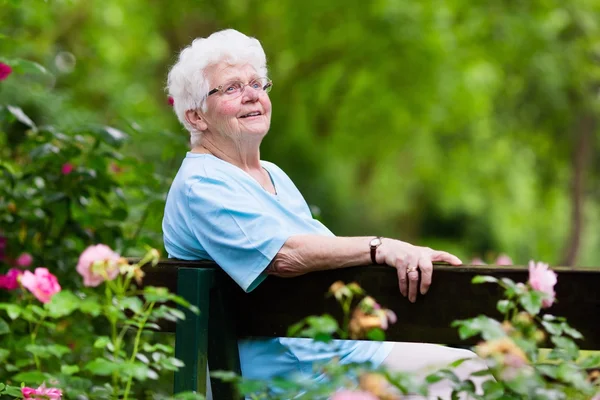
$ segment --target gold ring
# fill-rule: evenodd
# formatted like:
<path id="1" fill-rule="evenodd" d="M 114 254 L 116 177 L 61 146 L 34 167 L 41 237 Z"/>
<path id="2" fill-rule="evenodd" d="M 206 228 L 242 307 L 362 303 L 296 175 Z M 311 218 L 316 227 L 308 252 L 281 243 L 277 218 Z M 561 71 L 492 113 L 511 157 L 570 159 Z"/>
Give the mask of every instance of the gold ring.
<path id="1" fill-rule="evenodd" d="M 407 269 L 407 273 L 413 272 L 417 271 L 418 268 L 416 267 L 408 267 Z"/>

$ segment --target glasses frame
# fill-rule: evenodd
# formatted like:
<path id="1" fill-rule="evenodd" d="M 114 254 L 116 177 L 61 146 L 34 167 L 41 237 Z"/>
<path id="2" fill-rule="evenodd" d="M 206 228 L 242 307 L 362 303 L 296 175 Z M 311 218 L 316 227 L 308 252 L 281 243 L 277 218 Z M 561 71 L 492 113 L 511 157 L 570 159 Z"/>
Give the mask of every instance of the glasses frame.
<path id="1" fill-rule="evenodd" d="M 255 78 L 250 81 L 246 83 L 239 81 L 228 82 L 215 88 L 214 88 L 208 92 L 207 97 L 218 92 L 222 94 L 227 94 L 223 92 L 223 87 L 228 84 L 230 83 L 237 82 L 242 83 L 242 89 L 239 95 L 243 94 L 244 90 L 245 90 L 246 86 L 248 86 L 253 82 L 257 80 L 264 79 L 266 80 L 266 84 L 262 87 L 262 90 L 268 93 L 272 87 L 273 86 L 273 82 L 269 78 L 263 77 L 258 77 L 260 78 Z"/>

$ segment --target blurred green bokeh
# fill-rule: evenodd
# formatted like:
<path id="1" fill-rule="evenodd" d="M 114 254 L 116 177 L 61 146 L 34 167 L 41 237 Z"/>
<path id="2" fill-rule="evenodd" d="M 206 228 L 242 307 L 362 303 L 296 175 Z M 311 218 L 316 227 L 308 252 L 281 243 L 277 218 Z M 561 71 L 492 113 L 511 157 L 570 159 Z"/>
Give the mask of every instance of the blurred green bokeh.
<path id="1" fill-rule="evenodd" d="M 171 110 L 164 88 L 169 67 L 175 62 L 179 50 L 196 38 L 229 27 L 258 38 L 265 49 L 274 86 L 271 94 L 274 110 L 271 130 L 262 145 L 262 157 L 283 167 L 324 221 L 337 235 L 383 235 L 454 252 L 466 262 L 479 255 L 491 263 L 498 253 L 507 253 L 520 265 L 533 258 L 555 264 L 600 265 L 600 204 L 600 159 L 597 155 L 600 106 L 600 2 L 596 0 L 563 1 L 553 0 L 476 2 L 461 0 L 407 2 L 398 0 L 351 1 L 233 0 L 183 1 L 101 0 L 15 0 L 0 2 L 0 57 L 29 59 L 45 66 L 55 76 L 38 80 L 35 90 L 19 90 L 27 76 L 13 76 L 0 84 L 0 101 L 18 103 L 28 115 L 45 122 L 67 127 L 90 122 L 115 126 L 132 135 L 125 153 L 139 159 L 138 169 L 151 169 L 165 179 L 156 191 L 164 197 L 186 150 L 188 137 Z M 148 240 L 160 247 L 161 202 L 157 203 L 147 221 Z"/>

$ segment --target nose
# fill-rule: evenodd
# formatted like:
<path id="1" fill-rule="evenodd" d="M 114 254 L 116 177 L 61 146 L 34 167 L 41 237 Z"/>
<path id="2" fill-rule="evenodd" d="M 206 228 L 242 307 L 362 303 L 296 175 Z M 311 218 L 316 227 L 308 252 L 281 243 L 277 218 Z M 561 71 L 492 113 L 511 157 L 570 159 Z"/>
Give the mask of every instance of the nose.
<path id="1" fill-rule="evenodd" d="M 241 99 L 245 102 L 253 102 L 257 101 L 260 95 L 261 88 L 254 88 L 249 85 L 248 85 L 244 87 L 243 95 L 242 93 L 243 99 Z"/>

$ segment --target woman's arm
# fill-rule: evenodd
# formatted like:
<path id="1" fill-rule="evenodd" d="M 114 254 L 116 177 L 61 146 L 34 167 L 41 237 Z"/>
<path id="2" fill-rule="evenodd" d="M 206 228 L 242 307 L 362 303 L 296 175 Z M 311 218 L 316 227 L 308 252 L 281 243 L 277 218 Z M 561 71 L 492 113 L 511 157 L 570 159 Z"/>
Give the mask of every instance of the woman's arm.
<path id="1" fill-rule="evenodd" d="M 373 237 L 334 237 L 315 235 L 296 235 L 289 238 L 275 257 L 267 269 L 269 274 L 282 277 L 292 277 L 315 271 L 341 268 L 372 264 L 369 244 Z M 457 257 L 446 252 L 438 251 L 425 247 L 416 246 L 397 240 L 384 238 L 381 245 L 377 248 L 376 259 L 379 264 L 384 264 L 397 268 L 400 291 L 404 297 L 408 295 L 410 302 L 416 301 L 419 275 L 415 268 L 421 270 L 421 280 L 420 291 L 423 295 L 428 291 L 431 281 L 433 267 L 431 262 L 442 261 L 455 265 L 463 264 Z"/>

